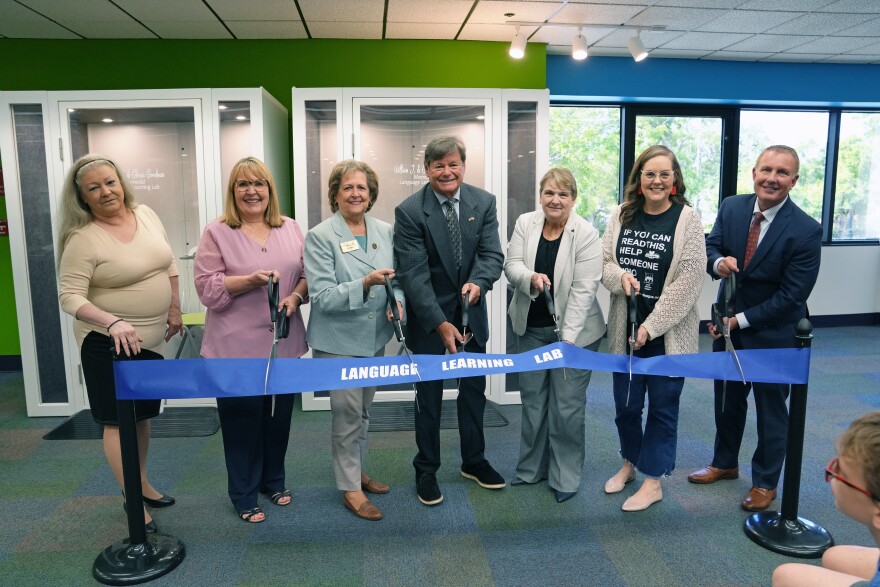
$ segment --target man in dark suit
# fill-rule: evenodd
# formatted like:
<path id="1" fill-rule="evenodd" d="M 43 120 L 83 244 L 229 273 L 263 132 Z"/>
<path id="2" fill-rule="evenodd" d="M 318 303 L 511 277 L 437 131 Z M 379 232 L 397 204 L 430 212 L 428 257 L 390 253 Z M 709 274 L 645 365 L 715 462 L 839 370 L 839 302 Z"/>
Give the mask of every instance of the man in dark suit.
<path id="1" fill-rule="evenodd" d="M 731 196 L 722 201 L 714 227 L 707 239 L 708 271 L 714 278 L 725 278 L 736 272 L 735 314 L 729 321 L 732 341 L 736 349 L 782 348 L 794 346 L 797 322 L 806 316 L 806 303 L 818 277 L 821 252 L 821 227 L 787 196 L 798 180 L 799 157 L 791 147 L 776 145 L 763 150 L 752 172 L 755 194 Z M 689 482 L 704 484 L 739 477 L 738 457 L 746 419 L 748 393 L 753 387 L 757 416 L 758 443 L 752 461 L 752 487 L 741 506 L 748 511 L 764 511 L 774 499 L 785 456 L 788 426 L 788 385 L 728 381 L 724 406 L 721 381 L 715 381 L 716 438 L 712 465 L 688 475 Z M 725 345 L 720 333 L 710 326 L 710 333 L 716 338 L 713 351 L 725 351 Z"/>
<path id="2" fill-rule="evenodd" d="M 463 182 L 466 154 L 465 146 L 458 137 L 440 136 L 431 141 L 425 148 L 425 170 L 429 183 L 401 203 L 395 210 L 394 246 L 397 259 L 397 277 L 407 297 L 408 332 L 407 344 L 415 354 L 456 353 L 458 343 L 466 342 L 465 351 L 484 353 L 489 333 L 485 296 L 500 276 L 503 263 L 494 195 Z M 462 461 L 461 474 L 488 489 L 502 489 L 506 483 L 484 457 L 483 415 L 485 404 L 485 376 L 460 379 L 457 405 Z M 414 460 L 418 498 L 425 505 L 438 505 L 443 498 L 436 480 L 436 472 L 440 465 L 440 422 L 443 381 L 417 383 L 415 424 L 418 453 Z M 469 305 L 469 328 L 474 335 L 468 343 L 463 336 L 461 303 L 463 295 Z"/>

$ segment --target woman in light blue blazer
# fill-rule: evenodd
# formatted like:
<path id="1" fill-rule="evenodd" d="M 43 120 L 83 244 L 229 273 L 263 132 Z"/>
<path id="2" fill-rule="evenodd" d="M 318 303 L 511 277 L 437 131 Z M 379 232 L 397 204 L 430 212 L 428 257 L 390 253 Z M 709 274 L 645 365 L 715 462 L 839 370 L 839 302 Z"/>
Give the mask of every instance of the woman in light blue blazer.
<path id="1" fill-rule="evenodd" d="M 382 356 L 393 331 L 385 286 L 385 277 L 394 278 L 393 231 L 391 225 L 366 215 L 378 198 L 378 177 L 366 163 L 347 159 L 334 166 L 329 179 L 328 199 L 334 215 L 309 231 L 306 237 L 304 258 L 311 305 L 307 337 L 315 358 L 364 357 Z M 361 519 L 380 520 L 383 514 L 363 493 L 386 494 L 390 486 L 370 478 L 364 471 L 367 450 L 368 412 L 376 391 L 376 387 L 330 390 L 332 417 L 332 455 L 337 488 L 343 491 L 343 504 Z M 394 293 L 401 317 L 403 315 L 403 291 L 395 284 Z"/>
<path id="2" fill-rule="evenodd" d="M 518 336 L 519 352 L 526 352 L 557 341 L 557 336 L 565 342 L 596 351 L 605 330 L 605 322 L 596 295 L 602 272 L 602 247 L 598 230 L 574 212 L 577 195 L 576 180 L 567 168 L 551 168 L 540 182 L 540 210 L 519 216 L 509 243 L 504 272 L 515 291 L 508 310 L 514 331 Z M 592 371 L 568 368 L 519 373 L 522 408 L 521 446 L 516 476 L 511 485 L 533 484 L 546 478 L 560 503 L 572 498 L 579 488 L 585 455 L 585 410 L 586 390 Z M 550 288 L 558 321 L 558 334 L 543 293 L 545 286 Z"/>

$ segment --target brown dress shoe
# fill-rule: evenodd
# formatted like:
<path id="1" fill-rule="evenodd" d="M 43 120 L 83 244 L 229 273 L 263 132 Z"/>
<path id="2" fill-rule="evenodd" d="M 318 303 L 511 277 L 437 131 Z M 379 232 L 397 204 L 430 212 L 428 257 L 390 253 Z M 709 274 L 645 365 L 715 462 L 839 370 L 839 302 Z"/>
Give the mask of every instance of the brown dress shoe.
<path id="1" fill-rule="evenodd" d="M 755 512 L 759 511 L 763 511 L 767 509 L 772 501 L 777 496 L 777 489 L 768 489 L 753 486 L 742 503 L 742 508 L 746 510 Z"/>
<path id="2" fill-rule="evenodd" d="M 729 469 L 723 469 L 712 466 L 708 466 L 688 475 L 688 481 L 698 484 L 710 484 L 720 480 L 733 480 L 739 478 L 739 472 L 738 467 Z"/>
<path id="3" fill-rule="evenodd" d="M 361 504 L 359 508 L 355 508 L 348 498 L 344 494 L 343 499 L 344 505 L 358 517 L 366 520 L 375 521 L 381 520 L 383 516 L 382 512 L 371 501 L 367 500 Z"/>
<path id="4" fill-rule="evenodd" d="M 365 483 L 362 482 L 362 490 L 369 493 L 376 494 L 384 494 L 390 492 L 390 487 L 386 484 L 382 483 L 371 478 Z"/>

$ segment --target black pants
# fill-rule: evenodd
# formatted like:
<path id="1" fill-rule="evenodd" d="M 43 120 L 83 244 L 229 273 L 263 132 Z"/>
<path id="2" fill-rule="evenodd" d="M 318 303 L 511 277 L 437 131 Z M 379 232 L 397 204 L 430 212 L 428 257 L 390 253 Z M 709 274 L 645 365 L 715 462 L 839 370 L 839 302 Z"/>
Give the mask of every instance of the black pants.
<path id="1" fill-rule="evenodd" d="M 259 490 L 271 494 L 285 489 L 285 471 L 284 464 L 289 436 L 294 394 L 274 395 L 276 401 L 274 418 L 271 414 L 272 396 L 217 398 L 228 478 L 228 494 L 236 510 L 247 510 L 256 506 Z"/>
<path id="2" fill-rule="evenodd" d="M 415 429 L 418 452 L 413 462 L 417 479 L 423 473 L 434 473 L 440 468 L 440 424 L 443 390 L 443 381 L 417 382 L 417 408 L 415 414 Z M 483 418 L 486 400 L 484 395 L 486 384 L 485 375 L 476 377 L 461 378 L 457 400 L 457 410 L 461 449 L 462 462 L 464 466 L 473 466 L 484 462 L 485 441 L 483 430 Z M 485 347 L 478 345 L 475 338 L 466 347 L 466 352 L 485 353 Z M 436 336 L 439 347 L 434 354 L 443 354 L 443 347 L 440 337 Z"/>

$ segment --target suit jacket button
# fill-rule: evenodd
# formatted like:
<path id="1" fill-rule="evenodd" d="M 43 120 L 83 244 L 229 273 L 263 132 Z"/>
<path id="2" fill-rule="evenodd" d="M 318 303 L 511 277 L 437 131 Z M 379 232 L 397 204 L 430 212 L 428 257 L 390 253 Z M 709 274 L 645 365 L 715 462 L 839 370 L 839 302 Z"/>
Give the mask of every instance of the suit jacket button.
<path id="1" fill-rule="evenodd" d="M 374 314 L 373 312 L 369 312 L 368 314 L 368 318 L 370 319 L 374 318 Z"/>
<path id="2" fill-rule="evenodd" d="M 375 298 L 375 294 L 374 292 L 370 292 L 369 297 L 371 298 Z"/>

